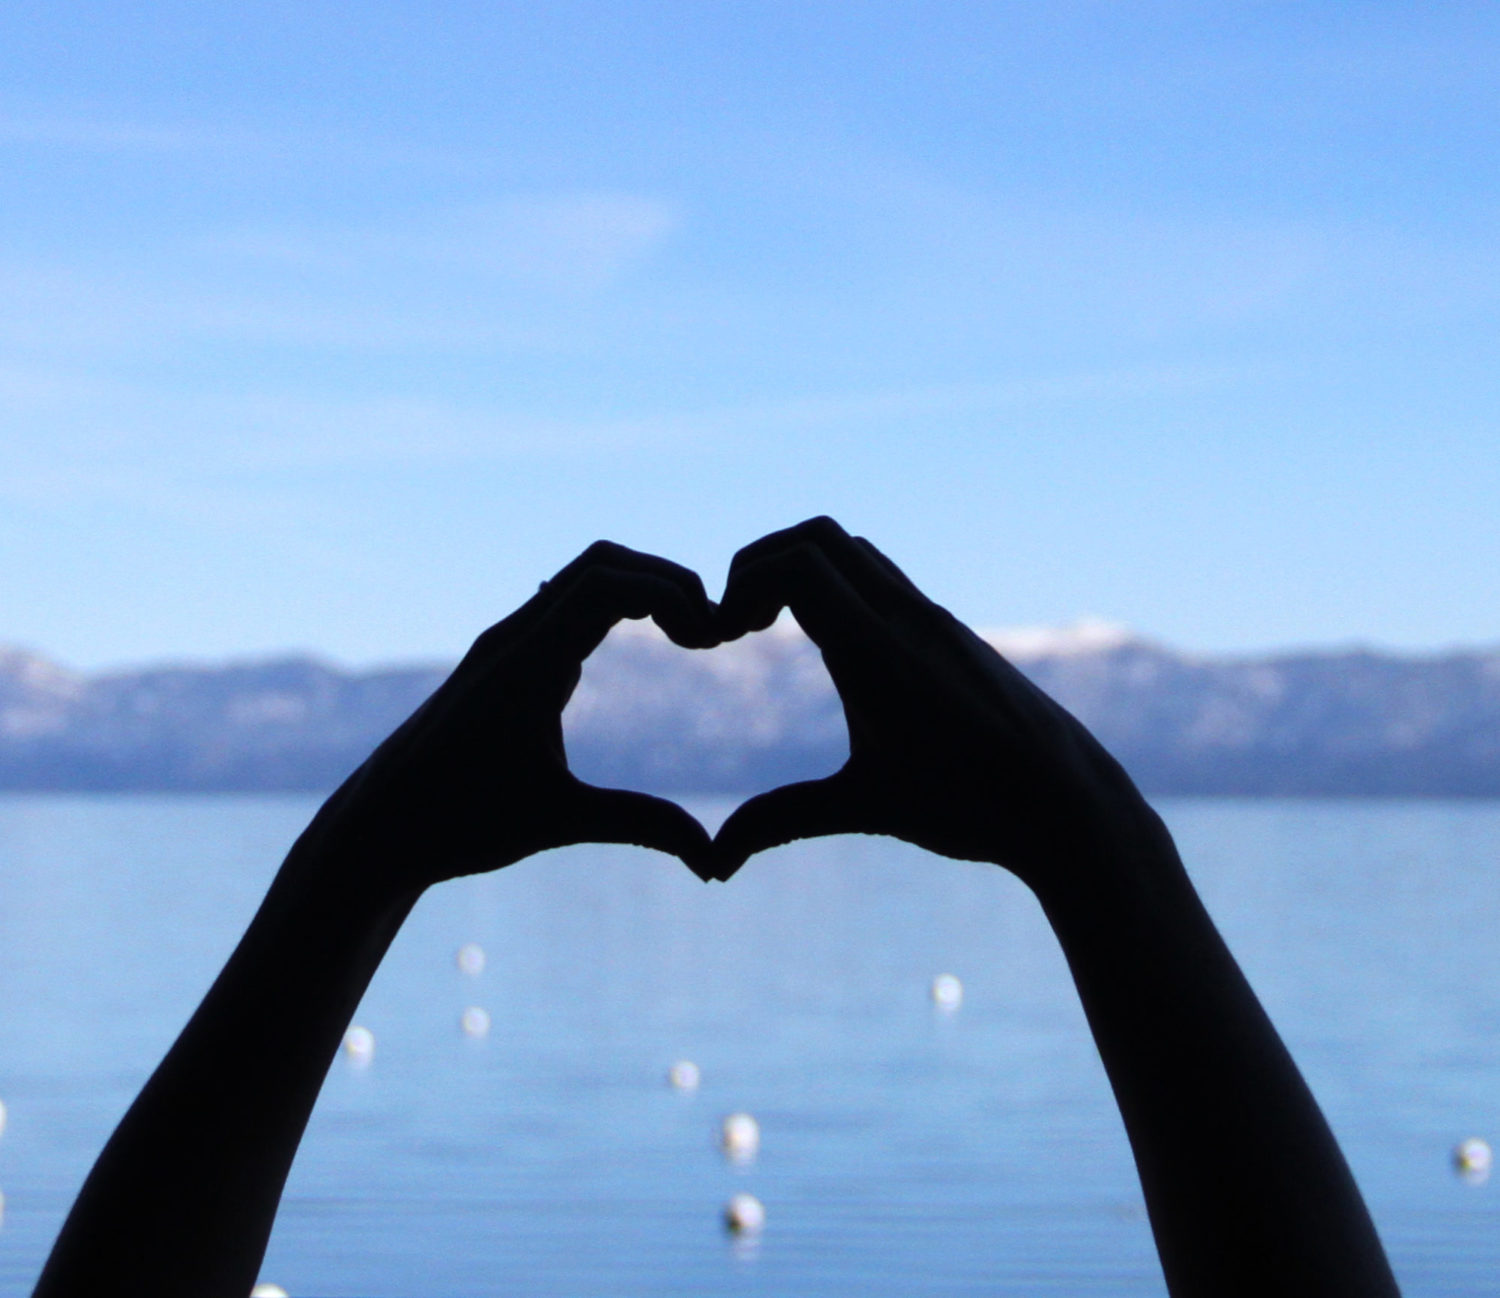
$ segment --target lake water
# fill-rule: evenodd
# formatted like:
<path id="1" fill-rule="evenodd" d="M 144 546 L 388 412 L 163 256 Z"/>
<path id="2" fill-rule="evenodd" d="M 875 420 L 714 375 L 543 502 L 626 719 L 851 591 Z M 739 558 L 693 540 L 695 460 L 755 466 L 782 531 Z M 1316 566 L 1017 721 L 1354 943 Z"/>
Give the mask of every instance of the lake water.
<path id="1" fill-rule="evenodd" d="M 429 893 L 400 936 L 356 1017 L 377 1040 L 369 1068 L 337 1059 L 299 1153 L 262 1275 L 297 1296 L 624 1295 L 1160 1295 L 1164 1292 L 1123 1132 L 1059 953 L 1030 895 L 998 869 L 941 860 L 889 840 L 846 838 L 803 844 L 758 858 L 728 885 L 703 886 L 675 862 L 631 849 L 571 849 Z M 1500 1294 L 1500 1177 L 1475 1187 L 1454 1176 L 1449 1151 L 1464 1136 L 1500 1137 L 1500 808 L 1492 804 L 1181 801 L 1161 804 L 1206 900 L 1321 1101 L 1362 1185 L 1408 1298 Z M 0 1144 L 0 1296 L 27 1295 L 68 1203 L 103 1141 L 212 978 L 314 803 L 297 798 L 0 798 L 0 1094 L 9 1116 Z M 715 1143 L 721 1117 L 742 1109 L 759 1119 L 763 1145 L 752 1163 L 727 1163 Z M 768 1217 L 757 1243 L 737 1244 L 721 1228 L 721 1207 L 740 1190 L 760 1197 Z M 954 1014 L 935 1009 L 928 988 L 943 971 L 963 979 L 964 1002 Z M 697 1093 L 674 1092 L 664 1078 L 678 1058 L 700 1065 Z M 488 954 L 479 977 L 459 971 L 454 952 L 474 941 Z M 472 1005 L 490 1013 L 488 1036 L 466 1037 L 459 1016 Z M 275 1060 L 247 1060 L 274 1084 Z M 711 823 L 726 808 L 694 806 Z"/>

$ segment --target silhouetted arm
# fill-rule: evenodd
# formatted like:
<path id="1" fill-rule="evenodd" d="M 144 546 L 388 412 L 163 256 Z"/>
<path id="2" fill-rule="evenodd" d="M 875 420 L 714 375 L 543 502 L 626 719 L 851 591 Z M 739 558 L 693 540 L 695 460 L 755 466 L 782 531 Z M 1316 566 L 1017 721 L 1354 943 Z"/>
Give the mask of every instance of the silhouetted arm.
<path id="1" fill-rule="evenodd" d="M 887 833 L 948 856 L 1004 864 L 1033 889 L 1062 944 L 1127 1128 L 1168 1285 L 1175 1298 L 1383 1298 L 1398 1291 L 1346 1162 L 1295 1065 L 1202 906 L 1164 826 L 1120 767 L 1077 721 L 918 589 L 869 543 L 821 518 L 755 542 L 735 557 L 720 614 L 725 639 L 767 626 L 787 606 L 819 647 L 846 708 L 851 756 L 840 772 L 824 780 L 791 785 L 751 800 L 728 819 L 716 839 L 724 877 L 753 852 L 801 837 L 843 832 Z"/>
<path id="2" fill-rule="evenodd" d="M 482 635 L 449 679 L 326 803 L 290 853 L 243 938 L 215 983 L 100 1155 L 59 1236 L 36 1290 L 37 1298 L 87 1298 L 108 1294 L 150 1294 L 170 1298 L 245 1298 L 255 1281 L 286 1176 L 326 1071 L 360 998 L 405 916 L 427 886 L 448 878 L 502 866 L 539 850 L 584 841 L 633 843 L 675 853 L 703 874 L 710 843 L 701 826 L 670 801 L 582 784 L 567 771 L 560 718 L 584 660 L 617 620 L 651 615 L 676 642 L 694 648 L 712 644 L 711 607 L 696 576 L 664 561 L 600 542 L 563 571 L 520 610 Z"/>

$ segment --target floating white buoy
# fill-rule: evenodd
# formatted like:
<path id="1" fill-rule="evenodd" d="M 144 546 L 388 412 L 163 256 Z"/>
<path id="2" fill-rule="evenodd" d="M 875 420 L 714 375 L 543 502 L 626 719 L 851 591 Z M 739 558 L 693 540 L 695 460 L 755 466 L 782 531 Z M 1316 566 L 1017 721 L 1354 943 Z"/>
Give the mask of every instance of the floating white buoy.
<path id="1" fill-rule="evenodd" d="M 930 994 L 935 1005 L 940 1009 L 947 1011 L 954 1011 L 960 1006 L 963 996 L 963 987 L 961 981 L 952 974 L 944 973 L 935 977 L 931 985 Z"/>
<path id="2" fill-rule="evenodd" d="M 760 1140 L 760 1128 L 755 1118 L 748 1113 L 738 1112 L 725 1117 L 721 1126 L 721 1146 L 726 1156 L 737 1162 L 744 1162 L 753 1159 L 758 1151 Z"/>
<path id="3" fill-rule="evenodd" d="M 730 1200 L 724 1210 L 724 1221 L 728 1230 L 736 1235 L 758 1234 L 764 1227 L 766 1216 L 763 1204 L 753 1195 L 746 1193 L 737 1193 Z"/>
<path id="4" fill-rule="evenodd" d="M 272 1283 L 261 1282 L 256 1284 L 251 1292 L 250 1298 L 289 1298 L 288 1291 L 279 1285 Z"/>
<path id="5" fill-rule="evenodd" d="M 457 966 L 461 972 L 471 977 L 478 977 L 483 971 L 486 959 L 484 950 L 479 944 L 471 942 L 459 947 L 456 957 Z"/>
<path id="6" fill-rule="evenodd" d="M 668 1080 L 671 1086 L 680 1091 L 692 1092 L 698 1088 L 701 1080 L 700 1068 L 693 1062 L 684 1060 L 673 1063 L 668 1073 Z"/>
<path id="7" fill-rule="evenodd" d="M 7 1112 L 3 1101 L 0 1101 L 0 1134 L 4 1133 L 7 1117 Z"/>
<path id="8" fill-rule="evenodd" d="M 375 1047 L 375 1038 L 371 1031 L 361 1026 L 351 1026 L 344 1039 L 344 1049 L 351 1063 L 359 1067 L 366 1066 L 372 1061 Z"/>
<path id="9" fill-rule="evenodd" d="M 1472 1184 L 1483 1184 L 1488 1178 L 1493 1168 L 1493 1153 L 1490 1145 L 1480 1137 L 1471 1137 L 1461 1141 L 1453 1150 L 1453 1160 L 1455 1169 L 1462 1178 Z"/>
<path id="10" fill-rule="evenodd" d="M 460 1019 L 462 1030 L 467 1036 L 477 1039 L 482 1038 L 487 1035 L 491 1025 L 490 1015 L 482 1007 L 472 1006 L 464 1011 Z"/>

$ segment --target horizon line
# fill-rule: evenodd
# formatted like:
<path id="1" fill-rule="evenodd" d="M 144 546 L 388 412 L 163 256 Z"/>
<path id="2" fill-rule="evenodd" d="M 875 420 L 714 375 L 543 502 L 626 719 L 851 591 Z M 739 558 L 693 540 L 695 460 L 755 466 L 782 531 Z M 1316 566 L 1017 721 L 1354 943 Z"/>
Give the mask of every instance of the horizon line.
<path id="1" fill-rule="evenodd" d="M 1500 653 L 1500 639 L 1416 647 L 1398 647 L 1360 638 L 1244 649 L 1201 650 L 1181 647 L 1113 620 L 1084 616 L 1065 623 L 974 627 L 974 632 L 1009 659 L 1019 662 L 1086 655 L 1128 648 L 1151 650 L 1185 660 L 1226 662 L 1367 654 L 1389 659 L 1426 660 Z M 0 671 L 37 670 L 78 678 L 94 678 L 154 671 L 217 670 L 298 662 L 310 663 L 346 674 L 374 674 L 392 671 L 450 670 L 466 650 L 447 655 L 352 659 L 307 646 L 211 652 L 171 652 L 148 658 L 126 659 L 80 668 L 33 646 L 0 639 Z M 630 619 L 617 625 L 610 637 L 667 638 L 652 621 Z M 771 627 L 751 635 L 772 635 L 806 639 L 806 633 L 785 614 Z"/>

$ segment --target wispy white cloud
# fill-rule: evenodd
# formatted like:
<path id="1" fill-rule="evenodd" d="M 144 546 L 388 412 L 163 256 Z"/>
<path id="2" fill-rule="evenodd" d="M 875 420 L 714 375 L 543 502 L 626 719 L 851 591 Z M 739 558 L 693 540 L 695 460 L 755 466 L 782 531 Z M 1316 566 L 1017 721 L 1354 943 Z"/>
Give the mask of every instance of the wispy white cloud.
<path id="1" fill-rule="evenodd" d="M 0 419 L 11 430 L 0 497 L 31 504 L 114 500 L 165 507 L 176 498 L 194 518 L 203 514 L 203 499 L 223 500 L 244 480 L 297 482 L 302 475 L 382 473 L 393 470 L 486 468 L 527 460 L 640 455 L 668 450 L 688 457 L 762 445 L 767 438 L 886 432 L 917 420 L 929 425 L 957 416 L 1025 413 L 1135 396 L 1170 396 L 1243 384 L 1253 376 L 1230 368 L 1190 367 L 1063 373 L 1046 377 L 831 394 L 696 410 L 663 411 L 619 418 L 556 418 L 435 398 L 322 395 L 245 391 L 195 395 L 56 371 L 0 366 Z"/>
<path id="2" fill-rule="evenodd" d="M 218 130 L 144 123 L 127 120 L 75 117 L 0 115 L 0 144 L 39 145 L 57 148 L 114 153 L 178 153 L 210 150 L 223 151 L 257 141 L 261 137 Z"/>
<path id="3" fill-rule="evenodd" d="M 0 111 L 0 149 L 8 147 L 106 155 L 124 158 L 173 157 L 252 165 L 258 168 L 313 165 L 341 170 L 398 169 L 419 173 L 474 177 L 492 175 L 496 166 L 494 152 L 448 144 L 403 141 L 382 136 L 321 129 L 246 128 L 203 120 L 165 121 L 52 110 L 32 111 Z"/>
<path id="4" fill-rule="evenodd" d="M 321 288 L 308 283 L 267 284 L 265 276 L 158 279 L 141 268 L 111 269 L 0 264 L 0 338 L 9 352 L 75 363 L 151 355 L 165 362 L 173 351 L 190 344 L 222 346 L 230 350 L 268 346 L 320 351 L 442 353 L 499 352 L 513 354 L 576 350 L 588 334 L 569 310 L 579 294 L 541 295 L 534 284 L 509 291 L 450 293 L 440 286 L 375 284 Z"/>
<path id="5" fill-rule="evenodd" d="M 626 193 L 600 193 L 525 195 L 341 227 L 267 226 L 183 237 L 175 232 L 105 260 L 85 252 L 0 261 L 0 340 L 14 353 L 72 359 L 135 356 L 193 343 L 355 351 L 512 352 L 575 351 L 590 331 L 580 316 L 653 256 L 681 223 L 678 207 L 658 198 Z"/>
<path id="6" fill-rule="evenodd" d="M 435 399 L 389 396 L 297 394 L 259 391 L 192 393 L 82 374 L 10 365 L 0 367 L 0 424 L 7 428 L 0 497 L 32 504 L 113 500 L 138 503 L 164 499 L 174 482 L 193 493 L 209 482 L 224 484 L 329 471 L 374 473 L 417 466 L 455 467 L 501 463 L 515 458 L 638 450 L 688 435 L 670 421 L 567 421 Z"/>
<path id="7" fill-rule="evenodd" d="M 598 291 L 657 249 L 681 224 L 679 207 L 661 199 L 629 193 L 599 192 L 578 194 L 511 196 L 434 213 L 388 219 L 384 224 L 314 229 L 288 227 L 239 229 L 208 236 L 199 241 L 200 252 L 302 270 L 344 272 L 389 268 L 398 263 L 485 272 L 566 291 Z"/>

